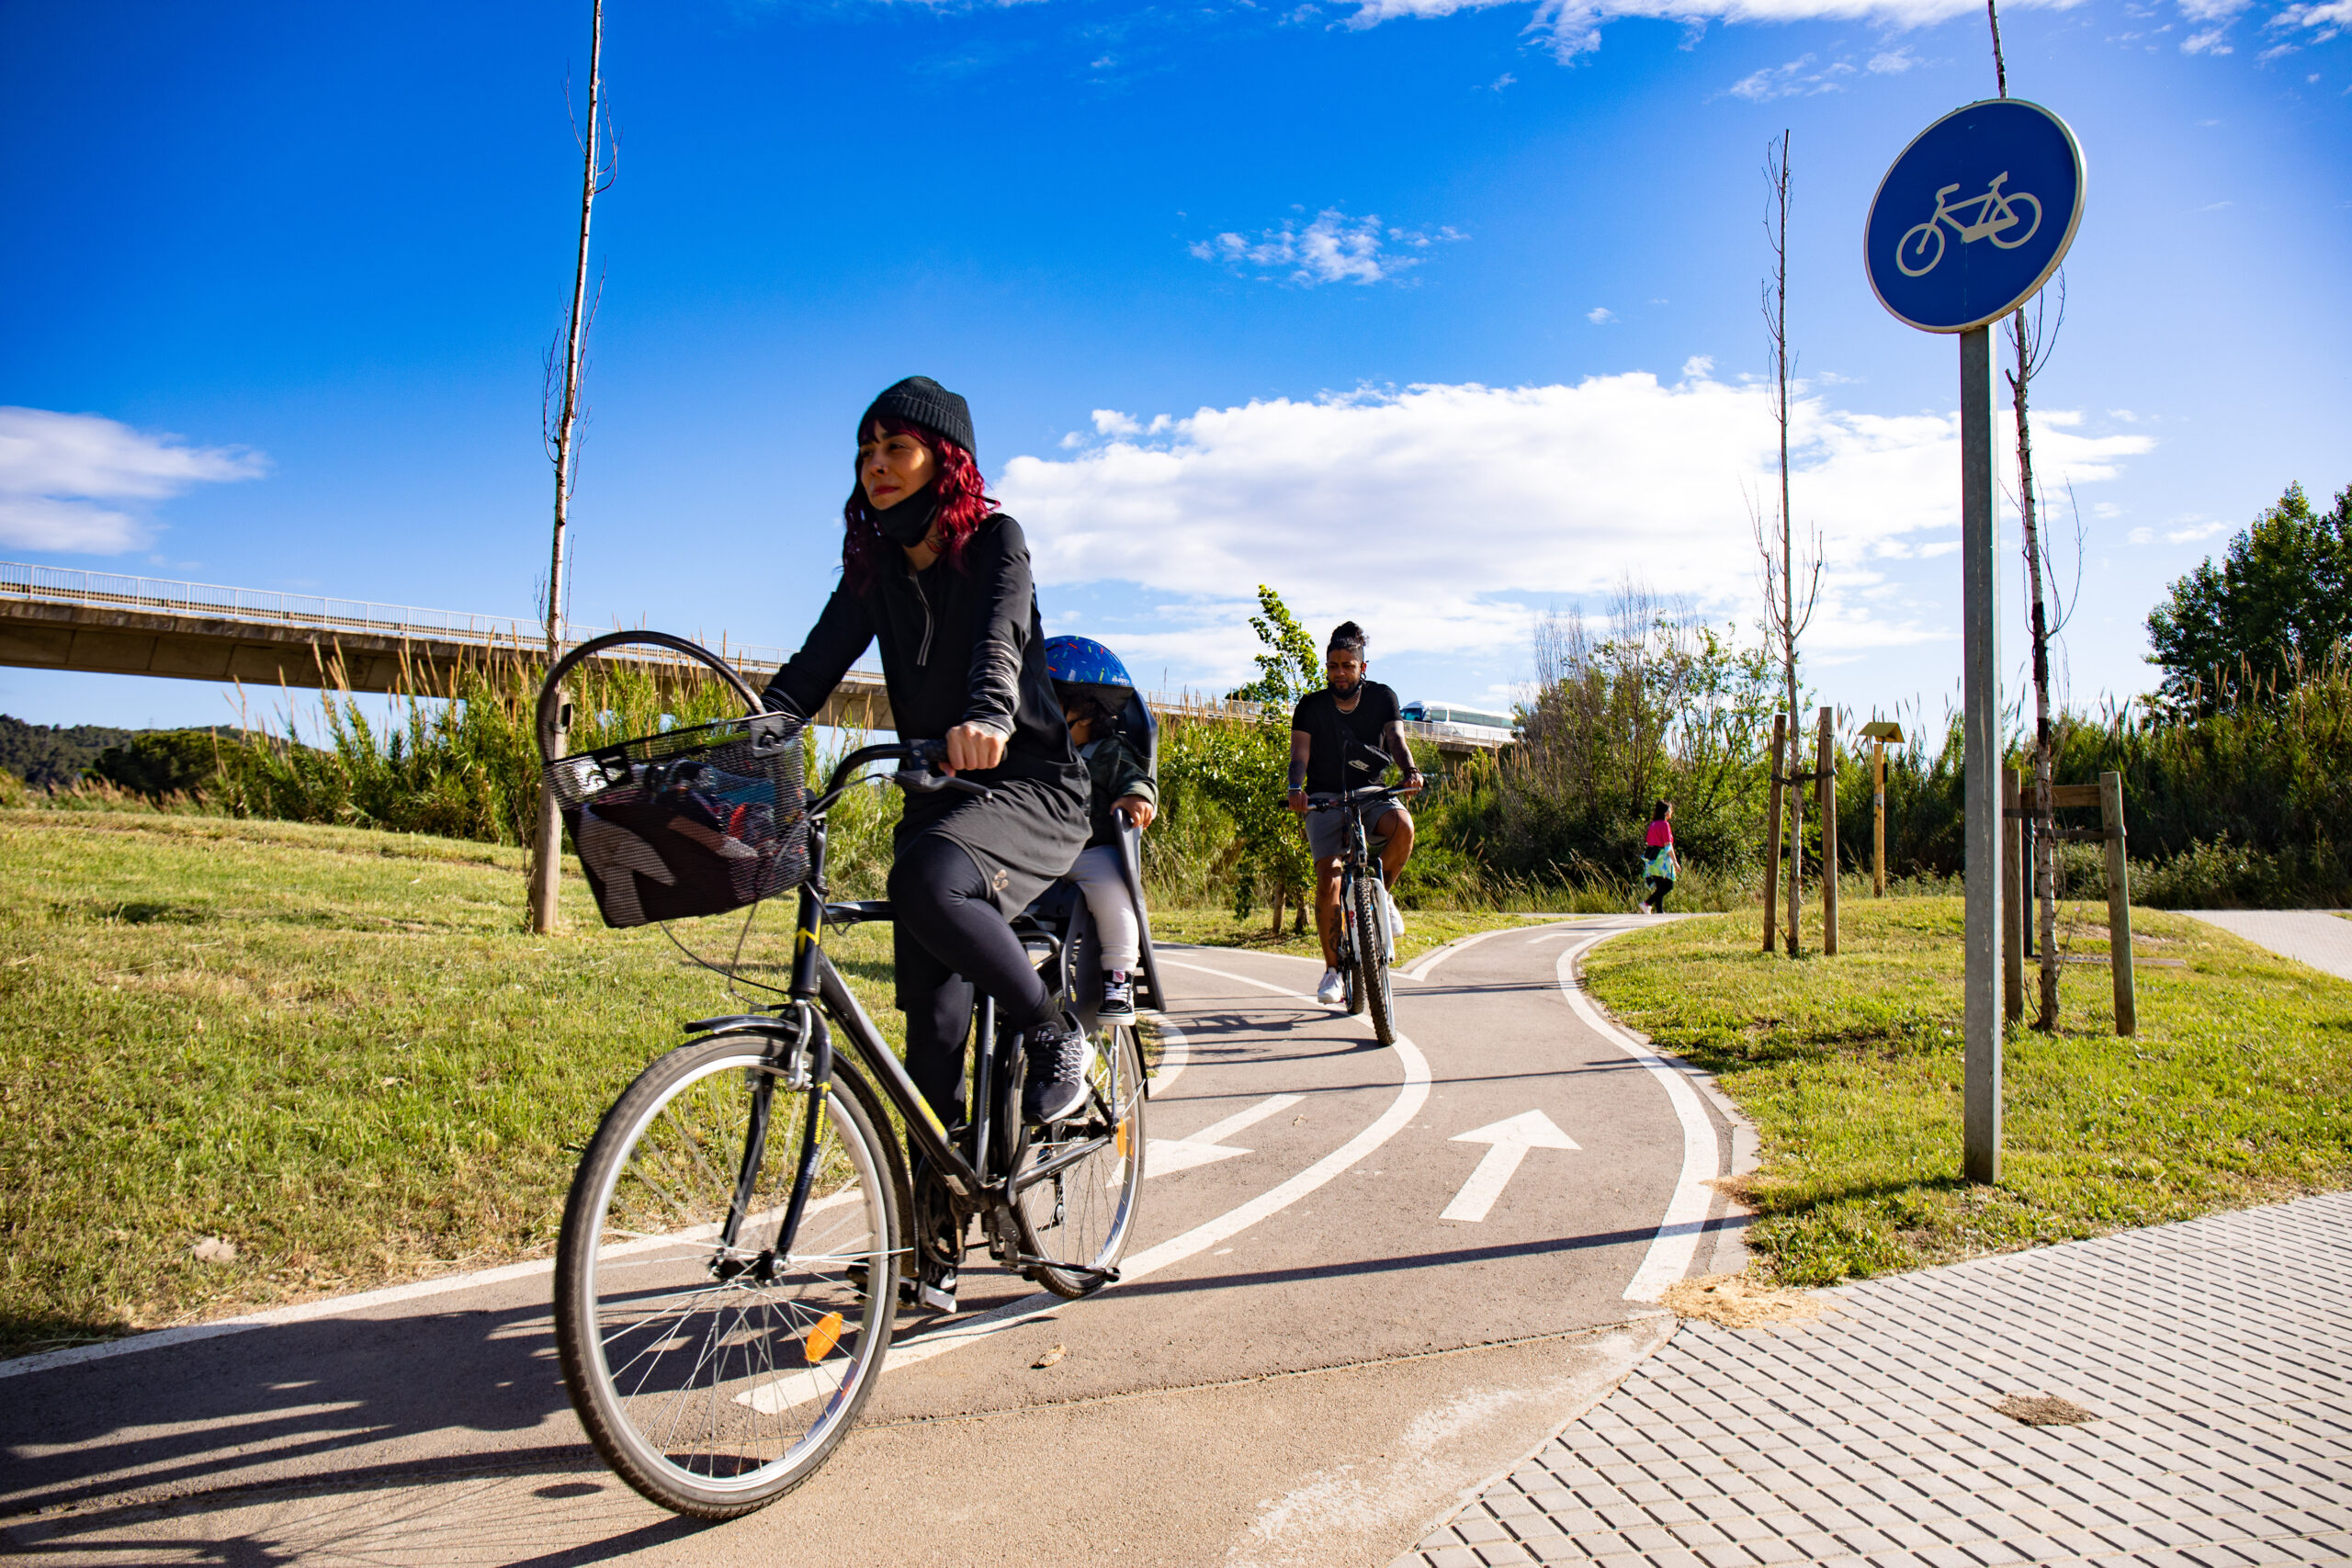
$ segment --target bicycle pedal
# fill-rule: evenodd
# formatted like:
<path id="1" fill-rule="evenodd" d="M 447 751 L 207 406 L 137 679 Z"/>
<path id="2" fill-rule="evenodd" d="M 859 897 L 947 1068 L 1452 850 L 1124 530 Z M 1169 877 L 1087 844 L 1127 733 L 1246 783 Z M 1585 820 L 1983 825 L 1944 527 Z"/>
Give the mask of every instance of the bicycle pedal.
<path id="1" fill-rule="evenodd" d="M 923 1280 L 913 1282 L 915 1303 L 951 1315 L 956 1309 L 956 1278 L 951 1272 L 943 1281 Z"/>

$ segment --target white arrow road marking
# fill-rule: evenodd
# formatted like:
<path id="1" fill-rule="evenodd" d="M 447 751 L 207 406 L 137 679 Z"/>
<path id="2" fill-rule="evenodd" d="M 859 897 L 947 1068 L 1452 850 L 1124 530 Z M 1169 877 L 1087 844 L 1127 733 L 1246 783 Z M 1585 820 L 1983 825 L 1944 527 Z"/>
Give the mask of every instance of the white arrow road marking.
<path id="1" fill-rule="evenodd" d="M 1276 1095 L 1183 1138 L 1172 1140 L 1148 1139 L 1144 1170 L 1147 1179 L 1251 1152 L 1248 1149 L 1222 1145 L 1222 1141 L 1304 1099 L 1303 1094 L 1290 1093 Z"/>
<path id="2" fill-rule="evenodd" d="M 1575 1150 L 1580 1147 L 1539 1110 L 1531 1110 L 1511 1118 L 1453 1136 L 1450 1141 L 1482 1143 L 1491 1145 L 1440 1218 L 1474 1223 L 1483 1222 L 1531 1147 Z"/>

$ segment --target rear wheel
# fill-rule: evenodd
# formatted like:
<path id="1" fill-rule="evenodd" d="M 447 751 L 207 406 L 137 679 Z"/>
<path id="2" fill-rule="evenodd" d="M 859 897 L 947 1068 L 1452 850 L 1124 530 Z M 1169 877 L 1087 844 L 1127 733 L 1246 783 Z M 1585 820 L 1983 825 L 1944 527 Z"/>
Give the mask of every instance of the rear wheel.
<path id="1" fill-rule="evenodd" d="M 1394 1045 L 1396 1035 L 1389 965 L 1385 956 L 1389 947 L 1385 897 L 1377 876 L 1366 875 L 1356 880 L 1353 890 L 1358 968 L 1361 977 L 1357 987 L 1367 1002 L 1374 1035 L 1383 1045 Z"/>
<path id="2" fill-rule="evenodd" d="M 649 1499 L 682 1514 L 721 1519 L 758 1509 L 808 1478 L 844 1436 L 874 1386 L 889 1340 L 897 1306 L 896 1199 L 869 1090 L 841 1063 L 818 1120 L 816 1176 L 789 1256 L 775 1251 L 808 1128 L 807 1096 L 785 1090 L 764 1039 L 724 1036 L 684 1045 L 655 1061 L 615 1103 L 582 1158 L 571 1193 L 557 1258 L 556 1322 L 562 1365 L 574 1406 L 596 1448 L 615 1472 Z"/>
<path id="3" fill-rule="evenodd" d="M 1031 1276 L 1048 1291 L 1071 1299 L 1090 1294 L 1107 1282 L 1102 1271 L 1114 1269 L 1126 1248 L 1140 1195 L 1145 1148 L 1145 1095 L 1142 1062 L 1133 1026 L 1125 1021 L 1102 1025 L 1094 1035 L 1086 1105 L 1070 1119 L 1038 1129 L 1025 1145 L 1015 1180 L 1016 1206 L 1025 1250 L 1056 1265 L 1033 1268 Z"/>

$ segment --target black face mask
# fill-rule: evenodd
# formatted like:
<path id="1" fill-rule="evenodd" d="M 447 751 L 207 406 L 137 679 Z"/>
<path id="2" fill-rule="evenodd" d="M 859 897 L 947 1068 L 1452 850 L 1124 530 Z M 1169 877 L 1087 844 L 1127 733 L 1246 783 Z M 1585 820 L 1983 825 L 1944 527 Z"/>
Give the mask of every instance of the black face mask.
<path id="1" fill-rule="evenodd" d="M 887 539 L 903 547 L 911 548 L 921 545 L 928 535 L 940 505 L 940 499 L 934 488 L 928 487 L 888 509 L 872 513 L 875 522 Z"/>

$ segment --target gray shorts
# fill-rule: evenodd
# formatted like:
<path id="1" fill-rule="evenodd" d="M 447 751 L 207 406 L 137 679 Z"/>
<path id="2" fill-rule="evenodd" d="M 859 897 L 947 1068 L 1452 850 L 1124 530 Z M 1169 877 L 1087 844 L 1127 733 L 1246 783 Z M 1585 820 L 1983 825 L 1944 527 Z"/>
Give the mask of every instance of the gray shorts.
<path id="1" fill-rule="evenodd" d="M 1310 811 L 1304 819 L 1312 858 L 1318 863 L 1342 856 L 1346 850 L 1346 821 L 1350 813 L 1342 808 L 1324 811 Z M 1378 857 L 1387 842 L 1387 836 L 1374 829 L 1399 807 L 1391 803 L 1382 806 L 1375 817 L 1367 812 L 1367 839 L 1374 856 Z"/>

